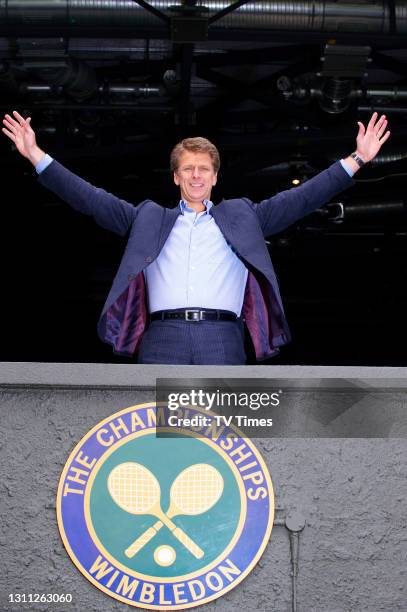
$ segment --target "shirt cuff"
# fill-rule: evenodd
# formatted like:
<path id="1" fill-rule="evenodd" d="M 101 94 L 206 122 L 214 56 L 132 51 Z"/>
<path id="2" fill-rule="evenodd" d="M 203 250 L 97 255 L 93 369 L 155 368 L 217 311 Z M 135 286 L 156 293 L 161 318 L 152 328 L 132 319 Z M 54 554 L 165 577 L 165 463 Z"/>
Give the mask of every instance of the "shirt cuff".
<path id="1" fill-rule="evenodd" d="M 48 167 L 48 166 L 53 160 L 53 158 L 47 154 L 45 154 L 45 155 L 35 167 L 36 172 L 39 174 Z"/>
<path id="2" fill-rule="evenodd" d="M 341 158 L 340 162 L 342 166 L 347 173 L 350 177 L 353 177 L 354 173 L 353 171 L 346 162 L 342 159 Z"/>

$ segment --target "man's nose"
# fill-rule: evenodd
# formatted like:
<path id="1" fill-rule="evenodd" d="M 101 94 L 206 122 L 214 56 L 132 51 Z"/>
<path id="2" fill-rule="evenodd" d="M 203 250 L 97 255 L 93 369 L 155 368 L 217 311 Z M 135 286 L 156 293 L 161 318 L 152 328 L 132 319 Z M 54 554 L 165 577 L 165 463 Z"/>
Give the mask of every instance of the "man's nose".
<path id="1" fill-rule="evenodd" d="M 198 178 L 199 176 L 199 169 L 198 167 L 194 167 L 193 170 L 193 178 Z"/>

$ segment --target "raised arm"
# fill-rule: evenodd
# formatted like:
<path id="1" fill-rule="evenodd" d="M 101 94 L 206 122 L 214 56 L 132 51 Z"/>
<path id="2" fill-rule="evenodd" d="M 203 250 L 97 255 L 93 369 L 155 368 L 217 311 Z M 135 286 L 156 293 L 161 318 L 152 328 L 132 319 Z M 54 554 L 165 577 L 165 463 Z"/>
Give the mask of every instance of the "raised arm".
<path id="1" fill-rule="evenodd" d="M 352 176 L 366 163 L 372 160 L 377 154 L 390 135 L 390 131 L 386 131 L 387 123 L 387 118 L 383 115 L 378 119 L 378 114 L 374 112 L 366 128 L 362 123 L 358 122 L 359 128 L 356 140 L 356 151 L 341 162 L 337 162 L 328 168 L 299 186 L 279 193 L 271 198 L 264 200 L 256 205 L 255 209 L 265 236 L 280 232 L 297 220 L 315 210 L 327 202 L 336 195 L 353 184 Z"/>
<path id="2" fill-rule="evenodd" d="M 99 188 L 93 186 L 76 175 L 54 160 L 39 175 L 39 182 L 55 193 L 75 209 L 85 214 L 93 216 L 98 224 L 107 229 L 123 235 L 127 232 L 138 210 L 131 204 Z M 17 111 L 13 111 L 14 118 L 6 114 L 3 120 L 4 126 L 2 130 L 5 135 L 13 141 L 20 154 L 27 159 L 36 167 L 45 156 L 45 152 L 38 147 L 34 131 L 31 126 L 31 118 L 24 119 Z"/>

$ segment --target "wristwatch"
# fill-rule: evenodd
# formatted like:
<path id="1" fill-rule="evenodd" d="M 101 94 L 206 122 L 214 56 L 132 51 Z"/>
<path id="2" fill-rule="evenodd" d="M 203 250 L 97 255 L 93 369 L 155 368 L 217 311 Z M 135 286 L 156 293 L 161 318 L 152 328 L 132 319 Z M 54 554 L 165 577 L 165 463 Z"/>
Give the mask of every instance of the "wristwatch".
<path id="1" fill-rule="evenodd" d="M 365 165 L 366 162 L 355 152 L 353 152 L 350 157 L 354 159 L 360 168 Z"/>

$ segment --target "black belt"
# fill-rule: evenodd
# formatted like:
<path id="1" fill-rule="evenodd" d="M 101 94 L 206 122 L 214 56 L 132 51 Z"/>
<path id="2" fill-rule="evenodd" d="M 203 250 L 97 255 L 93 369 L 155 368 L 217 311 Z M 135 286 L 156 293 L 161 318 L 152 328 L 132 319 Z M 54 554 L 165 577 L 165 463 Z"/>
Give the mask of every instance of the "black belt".
<path id="1" fill-rule="evenodd" d="M 157 311 L 150 314 L 150 320 L 183 320 L 192 322 L 196 322 L 208 320 L 228 320 L 233 321 L 237 319 L 237 315 L 234 313 L 229 311 L 212 309 L 184 308 L 186 309 L 167 310 Z"/>

